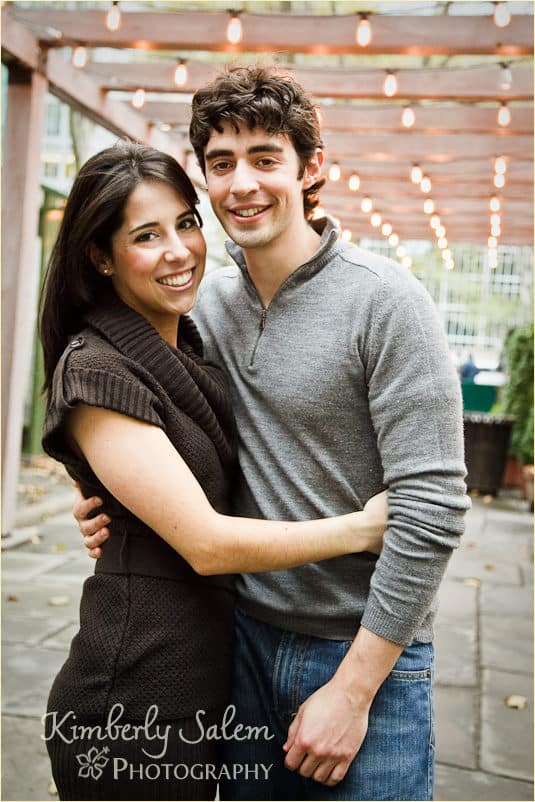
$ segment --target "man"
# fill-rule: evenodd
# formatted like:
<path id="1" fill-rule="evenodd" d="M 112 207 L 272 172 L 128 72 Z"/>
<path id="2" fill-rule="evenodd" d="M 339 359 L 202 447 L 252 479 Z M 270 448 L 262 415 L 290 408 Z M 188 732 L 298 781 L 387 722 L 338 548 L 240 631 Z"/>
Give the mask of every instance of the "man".
<path id="1" fill-rule="evenodd" d="M 468 501 L 465 495 L 460 390 L 439 320 L 427 294 L 410 273 L 394 263 L 341 241 L 333 220 L 310 221 L 318 194 L 323 157 L 318 122 L 310 99 L 292 79 L 268 69 L 253 67 L 226 71 L 194 96 L 190 134 L 216 215 L 233 241 L 228 248 L 238 267 L 214 271 L 203 282 L 195 315 L 205 343 L 206 356 L 224 366 L 230 375 L 239 432 L 242 477 L 235 497 L 234 511 L 242 516 L 287 519 L 317 518 L 353 511 L 384 486 L 389 487 L 389 524 L 380 558 L 357 554 L 285 571 L 239 576 L 234 678 L 236 723 L 269 727 L 274 739 L 234 739 L 224 743 L 226 764 L 274 764 L 267 781 L 250 778 L 222 786 L 223 799 L 431 799 L 433 782 L 432 629 L 436 593 L 452 550 L 458 545 Z M 86 521 L 80 528 L 89 535 L 99 526 Z M 99 535 L 85 540 L 90 548 L 103 541 Z M 87 511 L 88 504 L 78 506 L 78 518 Z"/>

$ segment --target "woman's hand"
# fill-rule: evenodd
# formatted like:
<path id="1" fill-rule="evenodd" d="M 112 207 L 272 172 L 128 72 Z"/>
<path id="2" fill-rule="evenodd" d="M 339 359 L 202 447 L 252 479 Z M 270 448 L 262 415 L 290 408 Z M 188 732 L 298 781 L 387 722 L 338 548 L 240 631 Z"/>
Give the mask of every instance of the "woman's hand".
<path id="1" fill-rule="evenodd" d="M 365 505 L 361 515 L 365 516 L 365 521 L 366 533 L 369 544 L 364 550 L 377 554 L 381 553 L 383 542 L 383 536 L 387 526 L 388 516 L 388 495 L 387 491 L 382 491 L 369 499 Z"/>

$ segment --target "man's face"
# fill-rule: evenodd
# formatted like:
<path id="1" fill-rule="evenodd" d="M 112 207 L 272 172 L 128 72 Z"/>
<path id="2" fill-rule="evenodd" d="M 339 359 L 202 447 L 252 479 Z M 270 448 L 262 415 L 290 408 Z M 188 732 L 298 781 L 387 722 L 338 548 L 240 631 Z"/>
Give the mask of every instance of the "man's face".
<path id="1" fill-rule="evenodd" d="M 297 154 L 287 135 L 272 135 L 261 129 L 240 128 L 238 134 L 230 124 L 225 124 L 222 133 L 213 131 L 205 150 L 205 164 L 208 193 L 215 213 L 228 235 L 244 249 L 262 248 L 292 238 L 305 223 L 303 207 L 303 190 L 318 179 L 313 165 L 307 166 L 303 176 L 299 179 L 300 166 Z"/>

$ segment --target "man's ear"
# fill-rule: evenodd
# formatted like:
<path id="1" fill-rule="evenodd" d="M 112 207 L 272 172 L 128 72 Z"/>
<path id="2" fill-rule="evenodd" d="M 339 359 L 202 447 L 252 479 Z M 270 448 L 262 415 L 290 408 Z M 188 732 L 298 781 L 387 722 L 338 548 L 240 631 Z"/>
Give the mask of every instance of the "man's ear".
<path id="1" fill-rule="evenodd" d="M 113 274 L 112 261 L 104 252 L 93 243 L 90 243 L 87 251 L 89 258 L 98 272 L 102 275 L 109 276 Z"/>
<path id="2" fill-rule="evenodd" d="M 320 178 L 324 160 L 324 154 L 321 149 L 317 149 L 315 154 L 307 164 L 305 168 L 303 177 L 304 183 L 303 182 L 304 189 L 307 189 L 314 185 Z"/>

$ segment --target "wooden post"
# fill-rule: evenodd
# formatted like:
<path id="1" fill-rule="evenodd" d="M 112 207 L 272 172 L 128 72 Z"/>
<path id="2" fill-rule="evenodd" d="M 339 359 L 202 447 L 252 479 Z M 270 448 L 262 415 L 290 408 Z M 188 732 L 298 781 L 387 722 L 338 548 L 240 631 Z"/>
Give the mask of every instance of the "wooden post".
<path id="1" fill-rule="evenodd" d="M 42 122 L 47 81 L 43 75 L 19 65 L 10 65 L 7 92 L 5 142 L 3 157 L 2 204 L 2 438 L 2 536 L 8 536 L 13 530 L 25 403 L 31 362 L 33 337 L 37 308 L 27 300 L 35 297 L 34 288 L 38 269 L 37 254 L 37 239 L 40 198 L 39 178 Z"/>

